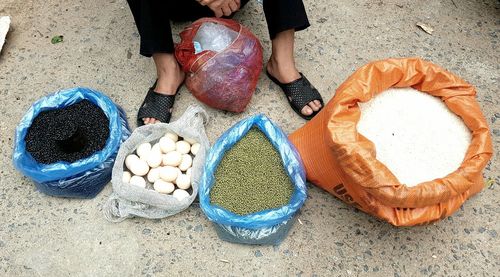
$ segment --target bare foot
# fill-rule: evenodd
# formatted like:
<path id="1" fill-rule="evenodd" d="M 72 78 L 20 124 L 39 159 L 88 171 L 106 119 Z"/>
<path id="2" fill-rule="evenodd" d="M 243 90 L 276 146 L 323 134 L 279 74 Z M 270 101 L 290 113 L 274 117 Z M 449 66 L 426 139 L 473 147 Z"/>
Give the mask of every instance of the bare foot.
<path id="1" fill-rule="evenodd" d="M 280 83 L 290 83 L 300 78 L 301 77 L 295 65 L 294 56 L 294 38 L 295 30 L 291 29 L 279 32 L 272 41 L 272 54 L 267 64 L 266 68 L 270 75 L 277 79 Z M 322 106 L 320 101 L 314 99 L 301 109 L 301 114 L 308 116 L 321 109 Z"/>
<path id="2" fill-rule="evenodd" d="M 161 94 L 170 95 L 175 95 L 179 87 L 184 81 L 185 77 L 185 73 L 181 69 L 173 54 L 163 53 L 157 53 L 152 55 L 156 66 L 158 79 L 154 91 Z M 144 124 L 153 124 L 159 122 L 161 122 L 154 118 L 143 118 Z M 172 112 L 172 109 L 169 111 Z"/>
<path id="3" fill-rule="evenodd" d="M 266 68 L 270 75 L 277 79 L 280 83 L 284 83 L 284 84 L 293 82 L 301 77 L 293 62 L 286 62 L 278 63 L 272 55 L 267 64 Z M 322 106 L 320 100 L 315 100 L 308 103 L 308 105 L 304 106 L 301 111 L 302 114 L 308 116 L 321 109 Z"/>

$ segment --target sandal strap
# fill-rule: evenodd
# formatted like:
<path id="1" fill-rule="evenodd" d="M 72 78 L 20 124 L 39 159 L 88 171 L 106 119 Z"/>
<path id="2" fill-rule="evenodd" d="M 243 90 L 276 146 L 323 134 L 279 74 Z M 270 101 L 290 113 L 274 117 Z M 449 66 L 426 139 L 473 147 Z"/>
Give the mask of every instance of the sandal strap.
<path id="1" fill-rule="evenodd" d="M 322 102 L 322 97 L 318 91 L 309 81 L 302 73 L 300 73 L 301 77 L 293 82 L 285 84 L 281 84 L 281 87 L 291 103 L 293 105 L 300 110 L 312 101 L 317 100 Z"/>
<path id="2" fill-rule="evenodd" d="M 151 87 L 148 92 L 138 112 L 137 119 L 138 117 L 138 123 L 142 122 L 142 119 L 147 118 L 154 118 L 164 123 L 168 123 L 171 117 L 171 113 L 170 109 L 173 107 L 175 100 L 175 95 L 166 95 L 155 92 Z"/>

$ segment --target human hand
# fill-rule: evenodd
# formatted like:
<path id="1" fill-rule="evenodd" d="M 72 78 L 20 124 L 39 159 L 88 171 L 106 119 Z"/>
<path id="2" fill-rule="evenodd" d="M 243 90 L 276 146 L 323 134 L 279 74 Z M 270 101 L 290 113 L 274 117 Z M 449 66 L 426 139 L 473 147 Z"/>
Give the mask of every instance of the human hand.
<path id="1" fill-rule="evenodd" d="M 240 0 L 201 0 L 198 2 L 202 5 L 205 5 L 209 7 L 212 11 L 214 11 L 216 17 L 228 16 L 240 9 Z"/>
<path id="2" fill-rule="evenodd" d="M 203 6 L 206 6 L 212 4 L 214 2 L 220 1 L 218 0 L 195 0 L 198 2 Z"/>
<path id="3" fill-rule="evenodd" d="M 217 5 L 217 2 L 220 6 L 221 2 L 226 2 L 223 0 L 195 0 L 197 1 L 203 6 L 208 6 L 213 4 Z M 238 0 L 234 2 L 237 2 L 238 8 L 240 4 L 240 0 Z"/>

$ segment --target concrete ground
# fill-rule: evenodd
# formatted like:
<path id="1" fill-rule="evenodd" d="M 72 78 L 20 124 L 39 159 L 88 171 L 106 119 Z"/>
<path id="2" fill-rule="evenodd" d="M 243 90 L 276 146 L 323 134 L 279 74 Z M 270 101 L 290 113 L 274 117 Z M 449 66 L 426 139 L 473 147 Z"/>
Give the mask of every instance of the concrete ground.
<path id="1" fill-rule="evenodd" d="M 500 269 L 499 217 L 500 209 L 498 198 L 500 162 L 496 154 L 483 176 L 494 179 L 496 183 L 468 201 L 453 216 L 428 226 L 399 229 L 353 208 L 315 187 L 310 187 L 308 200 L 298 216 L 303 224 L 297 223 L 285 241 L 277 247 L 236 245 L 219 240 L 212 226 L 197 206 L 175 216 L 161 220 L 132 219 L 118 224 L 106 222 L 100 209 L 112 191 L 110 184 L 93 200 L 59 199 L 37 192 L 32 182 L 18 173 L 11 164 L 14 129 L 32 102 L 48 93 L 73 86 L 88 86 L 106 93 L 125 109 L 132 124 L 147 87 L 151 85 L 155 77 L 152 61 L 138 55 L 139 38 L 125 0 L 55 1 L 1 0 L 0 15 L 12 15 L 13 25 L 0 59 L 0 129 L 1 134 L 0 155 L 0 276 L 169 276 L 173 275 L 342 276 L 498 276 Z M 305 0 L 312 27 L 297 34 L 297 61 L 300 68 L 329 101 L 336 88 L 357 68 L 370 61 L 392 57 L 419 56 L 443 66 L 476 86 L 478 91 L 477 97 L 490 124 L 495 145 L 500 141 L 499 83 L 500 3 L 494 0 L 463 1 L 459 0 L 430 1 Z M 260 112 L 267 114 L 288 133 L 306 123 L 292 112 L 279 90 L 262 74 L 254 97 L 246 112 L 237 116 L 208 108 L 212 119 L 206 131 L 212 143 L 225 129 L 242 118 Z M 267 59 L 270 45 L 261 6 L 255 0 L 235 17 L 261 38 Z M 184 87 L 177 101 L 173 117 L 177 118 L 194 99 Z M 418 22 L 429 24 L 436 30 L 430 36 L 414 25 Z M 49 39 L 56 35 L 64 35 L 64 42 L 52 46 Z M 173 32 L 179 32 L 185 24 L 176 24 Z"/>

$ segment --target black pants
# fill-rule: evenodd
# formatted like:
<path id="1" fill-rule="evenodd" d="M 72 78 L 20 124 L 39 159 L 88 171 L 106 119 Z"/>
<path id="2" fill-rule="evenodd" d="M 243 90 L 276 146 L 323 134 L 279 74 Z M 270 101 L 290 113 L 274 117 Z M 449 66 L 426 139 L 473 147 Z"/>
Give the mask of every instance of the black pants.
<path id="1" fill-rule="evenodd" d="M 154 53 L 173 53 L 174 49 L 170 21 L 187 21 L 196 20 L 202 17 L 213 17 L 215 13 L 206 6 L 202 6 L 194 0 L 127 0 L 131 10 L 141 38 L 140 54 L 149 57 Z M 305 9 L 302 0 L 263 0 L 263 6 L 271 40 L 280 32 L 291 29 L 298 31 L 309 27 L 309 23 Z M 250 0 L 241 0 L 241 7 L 242 7 Z"/>

